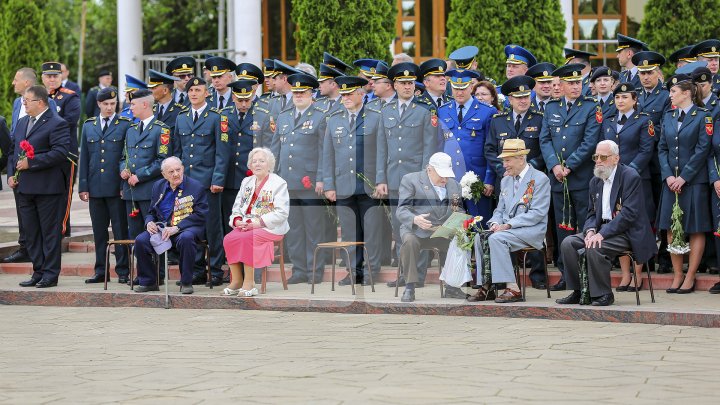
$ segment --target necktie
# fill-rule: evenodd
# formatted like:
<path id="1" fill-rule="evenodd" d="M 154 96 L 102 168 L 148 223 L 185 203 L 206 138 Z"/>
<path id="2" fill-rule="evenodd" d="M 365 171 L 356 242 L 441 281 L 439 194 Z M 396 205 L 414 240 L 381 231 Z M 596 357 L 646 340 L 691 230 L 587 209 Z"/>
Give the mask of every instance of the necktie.
<path id="1" fill-rule="evenodd" d="M 619 125 L 625 125 L 625 122 L 626 124 L 628 118 L 627 116 L 623 114 L 618 122 Z"/>
<path id="2" fill-rule="evenodd" d="M 545 109 L 545 103 L 544 101 L 540 101 L 539 104 L 540 111 L 544 113 Z"/>
<path id="3" fill-rule="evenodd" d="M 514 125 L 516 133 L 519 132 L 521 124 L 522 116 L 518 114 L 516 117 L 516 120 Z"/>
<path id="4" fill-rule="evenodd" d="M 440 107 L 442 103 L 442 99 L 443 98 L 439 97 L 437 99 L 437 106 Z"/>
<path id="5" fill-rule="evenodd" d="M 144 130 L 144 123 L 142 120 L 139 124 L 139 132 L 141 135 Z"/>
<path id="6" fill-rule="evenodd" d="M 27 125 L 26 137 L 30 132 L 34 125 L 36 121 L 36 118 L 32 116 L 31 116 L 29 120 L 28 127 Z"/>
<path id="7" fill-rule="evenodd" d="M 284 110 L 286 103 L 286 97 L 283 95 L 279 96 L 281 97 L 281 110 Z"/>
<path id="8" fill-rule="evenodd" d="M 349 120 L 350 126 L 350 132 L 353 133 L 355 132 L 356 119 L 356 115 L 354 113 L 350 115 L 350 122 Z"/>
<path id="9" fill-rule="evenodd" d="M 242 123 L 245 117 L 246 113 L 242 112 L 239 112 L 239 121 Z"/>
<path id="10" fill-rule="evenodd" d="M 404 114 L 406 110 L 407 105 L 405 104 L 401 104 L 400 109 L 400 116 L 401 118 Z"/>
<path id="11" fill-rule="evenodd" d="M 108 128 L 109 124 L 109 118 L 103 118 L 104 123 L 103 124 L 102 133 L 104 134 Z"/>
<path id="12" fill-rule="evenodd" d="M 179 103 L 182 104 L 184 103 L 185 98 L 184 93 L 181 93 L 179 99 Z"/>
<path id="13" fill-rule="evenodd" d="M 681 123 L 683 122 L 686 115 L 685 111 L 681 111 L 681 113 L 678 119 L 678 122 Z"/>
<path id="14" fill-rule="evenodd" d="M 364 97 L 363 104 L 366 104 L 368 102 L 369 96 L 366 94 Z"/>
<path id="15" fill-rule="evenodd" d="M 159 120 L 163 115 L 164 113 L 164 106 L 162 105 L 160 105 L 158 110 L 158 114 L 157 116 Z"/>
<path id="16" fill-rule="evenodd" d="M 299 123 L 300 119 L 302 115 L 300 112 L 297 112 L 295 116 L 295 125 L 296 127 Z"/>
<path id="17" fill-rule="evenodd" d="M 463 113 L 464 105 L 460 105 L 458 108 L 458 122 L 462 123 L 463 119 Z"/>
<path id="18" fill-rule="evenodd" d="M 601 107 L 604 106 L 604 101 L 601 97 L 599 100 L 599 104 Z"/>
<path id="19" fill-rule="evenodd" d="M 514 193 L 518 193 L 517 192 L 519 188 L 520 182 L 520 177 L 519 175 L 514 177 Z"/>
<path id="20" fill-rule="evenodd" d="M 573 103 L 572 102 L 568 102 L 567 105 L 567 111 L 569 112 L 573 105 Z"/>
<path id="21" fill-rule="evenodd" d="M 193 121 L 193 123 L 196 123 L 199 117 L 199 115 L 197 111 L 195 111 Z"/>
<path id="22" fill-rule="evenodd" d="M 219 96 L 219 102 L 218 107 L 221 111 L 224 107 L 224 96 L 220 95 L 222 96 Z"/>

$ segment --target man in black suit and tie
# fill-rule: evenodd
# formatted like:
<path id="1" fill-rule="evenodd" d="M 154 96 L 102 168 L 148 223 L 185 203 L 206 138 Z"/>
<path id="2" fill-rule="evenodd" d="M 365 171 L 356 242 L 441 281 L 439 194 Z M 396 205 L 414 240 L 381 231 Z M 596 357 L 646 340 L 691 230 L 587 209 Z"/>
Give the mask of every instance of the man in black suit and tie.
<path id="1" fill-rule="evenodd" d="M 31 279 L 20 283 L 20 286 L 43 288 L 56 286 L 61 268 L 61 224 L 60 207 L 70 180 L 64 168 L 68 160 L 68 152 L 70 144 L 70 128 L 67 122 L 48 108 L 48 91 L 42 86 L 31 86 L 24 94 L 22 99 L 27 113 L 19 122 L 13 134 L 14 144 L 8 156 L 8 185 L 17 191 L 17 199 L 22 225 L 25 229 L 27 249 L 33 265 L 33 274 Z M 19 144 L 26 139 L 34 149 L 34 157 L 28 160 Z"/>
<path id="2" fill-rule="evenodd" d="M 638 263 L 644 263 L 656 254 L 657 247 L 647 214 L 641 176 L 634 169 L 620 164 L 619 149 L 618 145 L 609 139 L 598 143 L 593 159 L 595 163 L 594 176 L 589 183 L 589 193 L 590 197 L 587 217 L 582 233 L 570 236 L 564 239 L 560 249 L 565 265 L 566 288 L 574 290 L 569 296 L 555 301 L 560 304 L 578 304 L 580 300 L 579 255 L 578 250 L 585 248 L 588 272 L 589 290 L 593 306 L 609 306 L 615 301 L 611 288 L 610 273 L 613 259 L 625 251 L 632 250 Z"/>

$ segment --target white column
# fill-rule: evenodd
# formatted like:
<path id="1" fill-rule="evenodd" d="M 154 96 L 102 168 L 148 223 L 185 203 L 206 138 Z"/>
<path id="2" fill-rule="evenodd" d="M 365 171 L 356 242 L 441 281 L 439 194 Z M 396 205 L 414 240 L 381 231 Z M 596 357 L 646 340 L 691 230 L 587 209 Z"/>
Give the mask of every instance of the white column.
<path id="1" fill-rule="evenodd" d="M 573 9 L 572 0 L 561 0 L 561 11 L 564 17 L 565 21 L 565 33 L 566 43 L 564 47 L 573 48 L 572 44 L 573 36 Z"/>
<path id="2" fill-rule="evenodd" d="M 118 87 L 120 94 L 124 95 L 123 91 L 125 87 L 125 74 L 129 74 L 139 79 L 143 79 L 143 64 L 142 57 L 143 53 L 142 32 L 142 9 L 140 0 L 124 0 L 117 3 L 118 68 Z"/>
<path id="3" fill-rule="evenodd" d="M 228 33 L 232 33 L 233 39 L 229 42 L 234 44 L 234 48 L 237 53 L 234 58 L 235 63 L 246 62 L 250 62 L 262 68 L 262 0 L 245 0 L 239 1 L 231 0 L 234 4 L 227 9 L 232 10 L 234 15 L 234 27 L 228 29 Z"/>

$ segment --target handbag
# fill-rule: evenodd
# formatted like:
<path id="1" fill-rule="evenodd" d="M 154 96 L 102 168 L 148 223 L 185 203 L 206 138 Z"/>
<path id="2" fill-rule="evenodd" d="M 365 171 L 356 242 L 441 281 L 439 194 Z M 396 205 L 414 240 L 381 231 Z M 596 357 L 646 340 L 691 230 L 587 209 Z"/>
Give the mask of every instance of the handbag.
<path id="1" fill-rule="evenodd" d="M 448 285 L 454 287 L 460 287 L 472 279 L 469 268 L 470 256 L 470 252 L 462 249 L 457 245 L 457 237 L 453 237 L 449 245 L 445 262 L 445 265 L 440 276 L 440 280 L 444 281 Z"/>

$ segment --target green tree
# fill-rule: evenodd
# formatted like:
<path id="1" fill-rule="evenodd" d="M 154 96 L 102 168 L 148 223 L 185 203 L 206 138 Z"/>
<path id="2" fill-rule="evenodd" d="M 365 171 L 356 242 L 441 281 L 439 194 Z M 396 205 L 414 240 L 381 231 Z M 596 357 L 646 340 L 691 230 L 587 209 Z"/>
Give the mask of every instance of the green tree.
<path id="1" fill-rule="evenodd" d="M 143 5 L 143 45 L 145 53 L 165 53 L 212 49 L 217 49 L 217 41 L 218 23 L 217 14 L 218 0 L 144 0 Z M 240 1 L 236 6 L 241 7 Z"/>
<path id="2" fill-rule="evenodd" d="M 291 18 L 297 24 L 298 28 L 294 35 L 297 42 L 297 50 L 300 60 L 318 66 L 322 61 L 323 51 L 328 51 L 347 63 L 360 58 L 374 58 L 384 60 L 390 59 L 389 46 L 395 35 L 395 21 L 396 15 L 395 0 L 292 0 Z"/>
<path id="3" fill-rule="evenodd" d="M 4 84 L 0 89 L 0 111 L 9 120 L 12 109 L 12 102 L 17 96 L 14 92 L 11 83 L 17 70 L 21 67 L 31 67 L 39 71 L 42 63 L 58 57 L 58 50 L 55 41 L 56 31 L 41 8 L 36 3 L 25 0 L 5 0 L 0 8 L 0 82 Z"/>
<path id="4" fill-rule="evenodd" d="M 698 0 L 690 2 L 671 0 L 649 0 L 645 6 L 645 14 L 639 30 L 638 37 L 648 44 L 650 49 L 660 53 L 666 57 L 682 47 L 707 39 L 720 37 L 720 27 L 715 22 L 720 19 L 720 10 L 717 6 L 717 0 Z M 671 72 L 676 68 L 667 64 L 664 70 L 666 74 Z M 657 21 L 663 21 L 659 25 Z"/>
<path id="5" fill-rule="evenodd" d="M 117 0 L 102 0 L 88 2 L 87 7 L 85 44 L 83 74 L 83 89 L 88 90 L 93 86 L 97 85 L 97 72 L 102 69 L 108 69 L 113 73 L 114 83 L 117 87 L 117 61 L 118 57 L 117 34 Z"/>
<path id="6" fill-rule="evenodd" d="M 448 30 L 447 49 L 448 54 L 461 46 L 474 45 L 480 49 L 477 59 L 478 67 L 485 75 L 494 78 L 499 84 L 505 80 L 504 71 L 505 62 L 504 46 L 508 44 L 518 44 L 529 50 L 538 60 L 557 64 L 563 62 L 562 49 L 565 39 L 564 35 L 565 25 L 559 0 L 517 0 L 510 2 L 499 0 L 451 0 L 451 8 L 447 23 Z"/>

